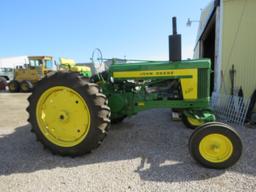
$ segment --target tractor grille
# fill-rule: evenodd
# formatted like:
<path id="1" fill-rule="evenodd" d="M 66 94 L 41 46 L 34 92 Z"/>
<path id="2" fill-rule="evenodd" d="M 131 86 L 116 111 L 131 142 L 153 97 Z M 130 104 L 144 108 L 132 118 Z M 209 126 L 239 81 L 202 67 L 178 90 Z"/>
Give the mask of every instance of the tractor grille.
<path id="1" fill-rule="evenodd" d="M 198 98 L 205 98 L 211 96 L 209 95 L 210 89 L 209 91 L 210 87 L 209 87 L 210 85 L 210 75 L 209 70 L 211 69 L 204 69 L 206 68 L 200 69 L 199 67 L 198 72 Z"/>

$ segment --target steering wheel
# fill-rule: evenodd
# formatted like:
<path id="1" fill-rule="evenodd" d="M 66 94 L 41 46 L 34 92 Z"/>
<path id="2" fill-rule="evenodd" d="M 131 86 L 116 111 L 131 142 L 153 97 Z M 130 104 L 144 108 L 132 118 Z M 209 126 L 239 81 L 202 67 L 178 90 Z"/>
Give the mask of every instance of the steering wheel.
<path id="1" fill-rule="evenodd" d="M 103 58 L 101 50 L 98 48 L 97 48 L 93 50 L 91 59 L 94 66 L 96 72 L 98 73 L 102 72 L 106 70 L 105 67 L 105 65 L 103 61 Z"/>

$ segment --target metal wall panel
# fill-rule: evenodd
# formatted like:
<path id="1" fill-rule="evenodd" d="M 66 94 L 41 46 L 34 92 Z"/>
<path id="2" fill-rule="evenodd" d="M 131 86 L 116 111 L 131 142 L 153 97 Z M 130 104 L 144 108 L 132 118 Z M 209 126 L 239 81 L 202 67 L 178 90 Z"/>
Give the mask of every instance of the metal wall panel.
<path id="1" fill-rule="evenodd" d="M 236 70 L 235 75 L 235 88 L 236 90 L 242 87 L 245 97 L 250 97 L 252 93 L 256 88 L 256 10 L 256 0 L 224 0 L 224 5 L 223 22 L 222 55 L 222 79 L 221 92 L 225 94 L 231 94 L 231 88 L 230 71 L 233 64 Z"/>

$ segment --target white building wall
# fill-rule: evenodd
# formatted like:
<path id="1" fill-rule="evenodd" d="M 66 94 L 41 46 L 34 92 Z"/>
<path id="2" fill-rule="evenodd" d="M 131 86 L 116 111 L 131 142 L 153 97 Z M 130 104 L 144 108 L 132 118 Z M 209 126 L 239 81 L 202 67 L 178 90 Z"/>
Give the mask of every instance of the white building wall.
<path id="1" fill-rule="evenodd" d="M 15 68 L 16 66 L 20 66 L 28 63 L 28 57 L 26 56 L 20 56 L 16 57 L 10 57 L 0 58 L 0 68 Z"/>

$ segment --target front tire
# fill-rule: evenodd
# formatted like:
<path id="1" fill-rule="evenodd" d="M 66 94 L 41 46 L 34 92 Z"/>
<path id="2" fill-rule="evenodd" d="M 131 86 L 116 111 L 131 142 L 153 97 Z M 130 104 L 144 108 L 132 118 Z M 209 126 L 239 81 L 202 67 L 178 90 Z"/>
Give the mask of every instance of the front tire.
<path id="1" fill-rule="evenodd" d="M 185 126 L 190 129 L 195 129 L 200 126 L 204 124 L 205 123 L 195 118 L 187 116 L 183 113 L 182 112 L 181 119 L 182 121 Z"/>
<path id="2" fill-rule="evenodd" d="M 110 110 L 106 103 L 106 97 L 100 93 L 97 85 L 89 82 L 76 73 L 64 72 L 58 72 L 41 80 L 37 84 L 28 100 L 29 102 L 29 106 L 27 110 L 29 114 L 29 121 L 32 126 L 32 130 L 40 142 L 53 153 L 65 156 L 77 156 L 85 154 L 98 147 L 105 137 L 110 123 Z"/>
<path id="3" fill-rule="evenodd" d="M 189 142 L 189 150 L 193 158 L 199 163 L 204 166 L 209 168 L 222 169 L 227 168 L 235 164 L 239 159 L 242 153 L 242 143 L 240 138 L 238 134 L 234 129 L 224 123 L 212 122 L 199 127 L 194 131 L 190 137 Z"/>
<path id="4" fill-rule="evenodd" d="M 13 93 L 18 92 L 19 92 L 20 88 L 20 85 L 18 81 L 14 80 L 13 80 L 11 81 L 10 81 L 8 85 L 9 91 Z"/>

